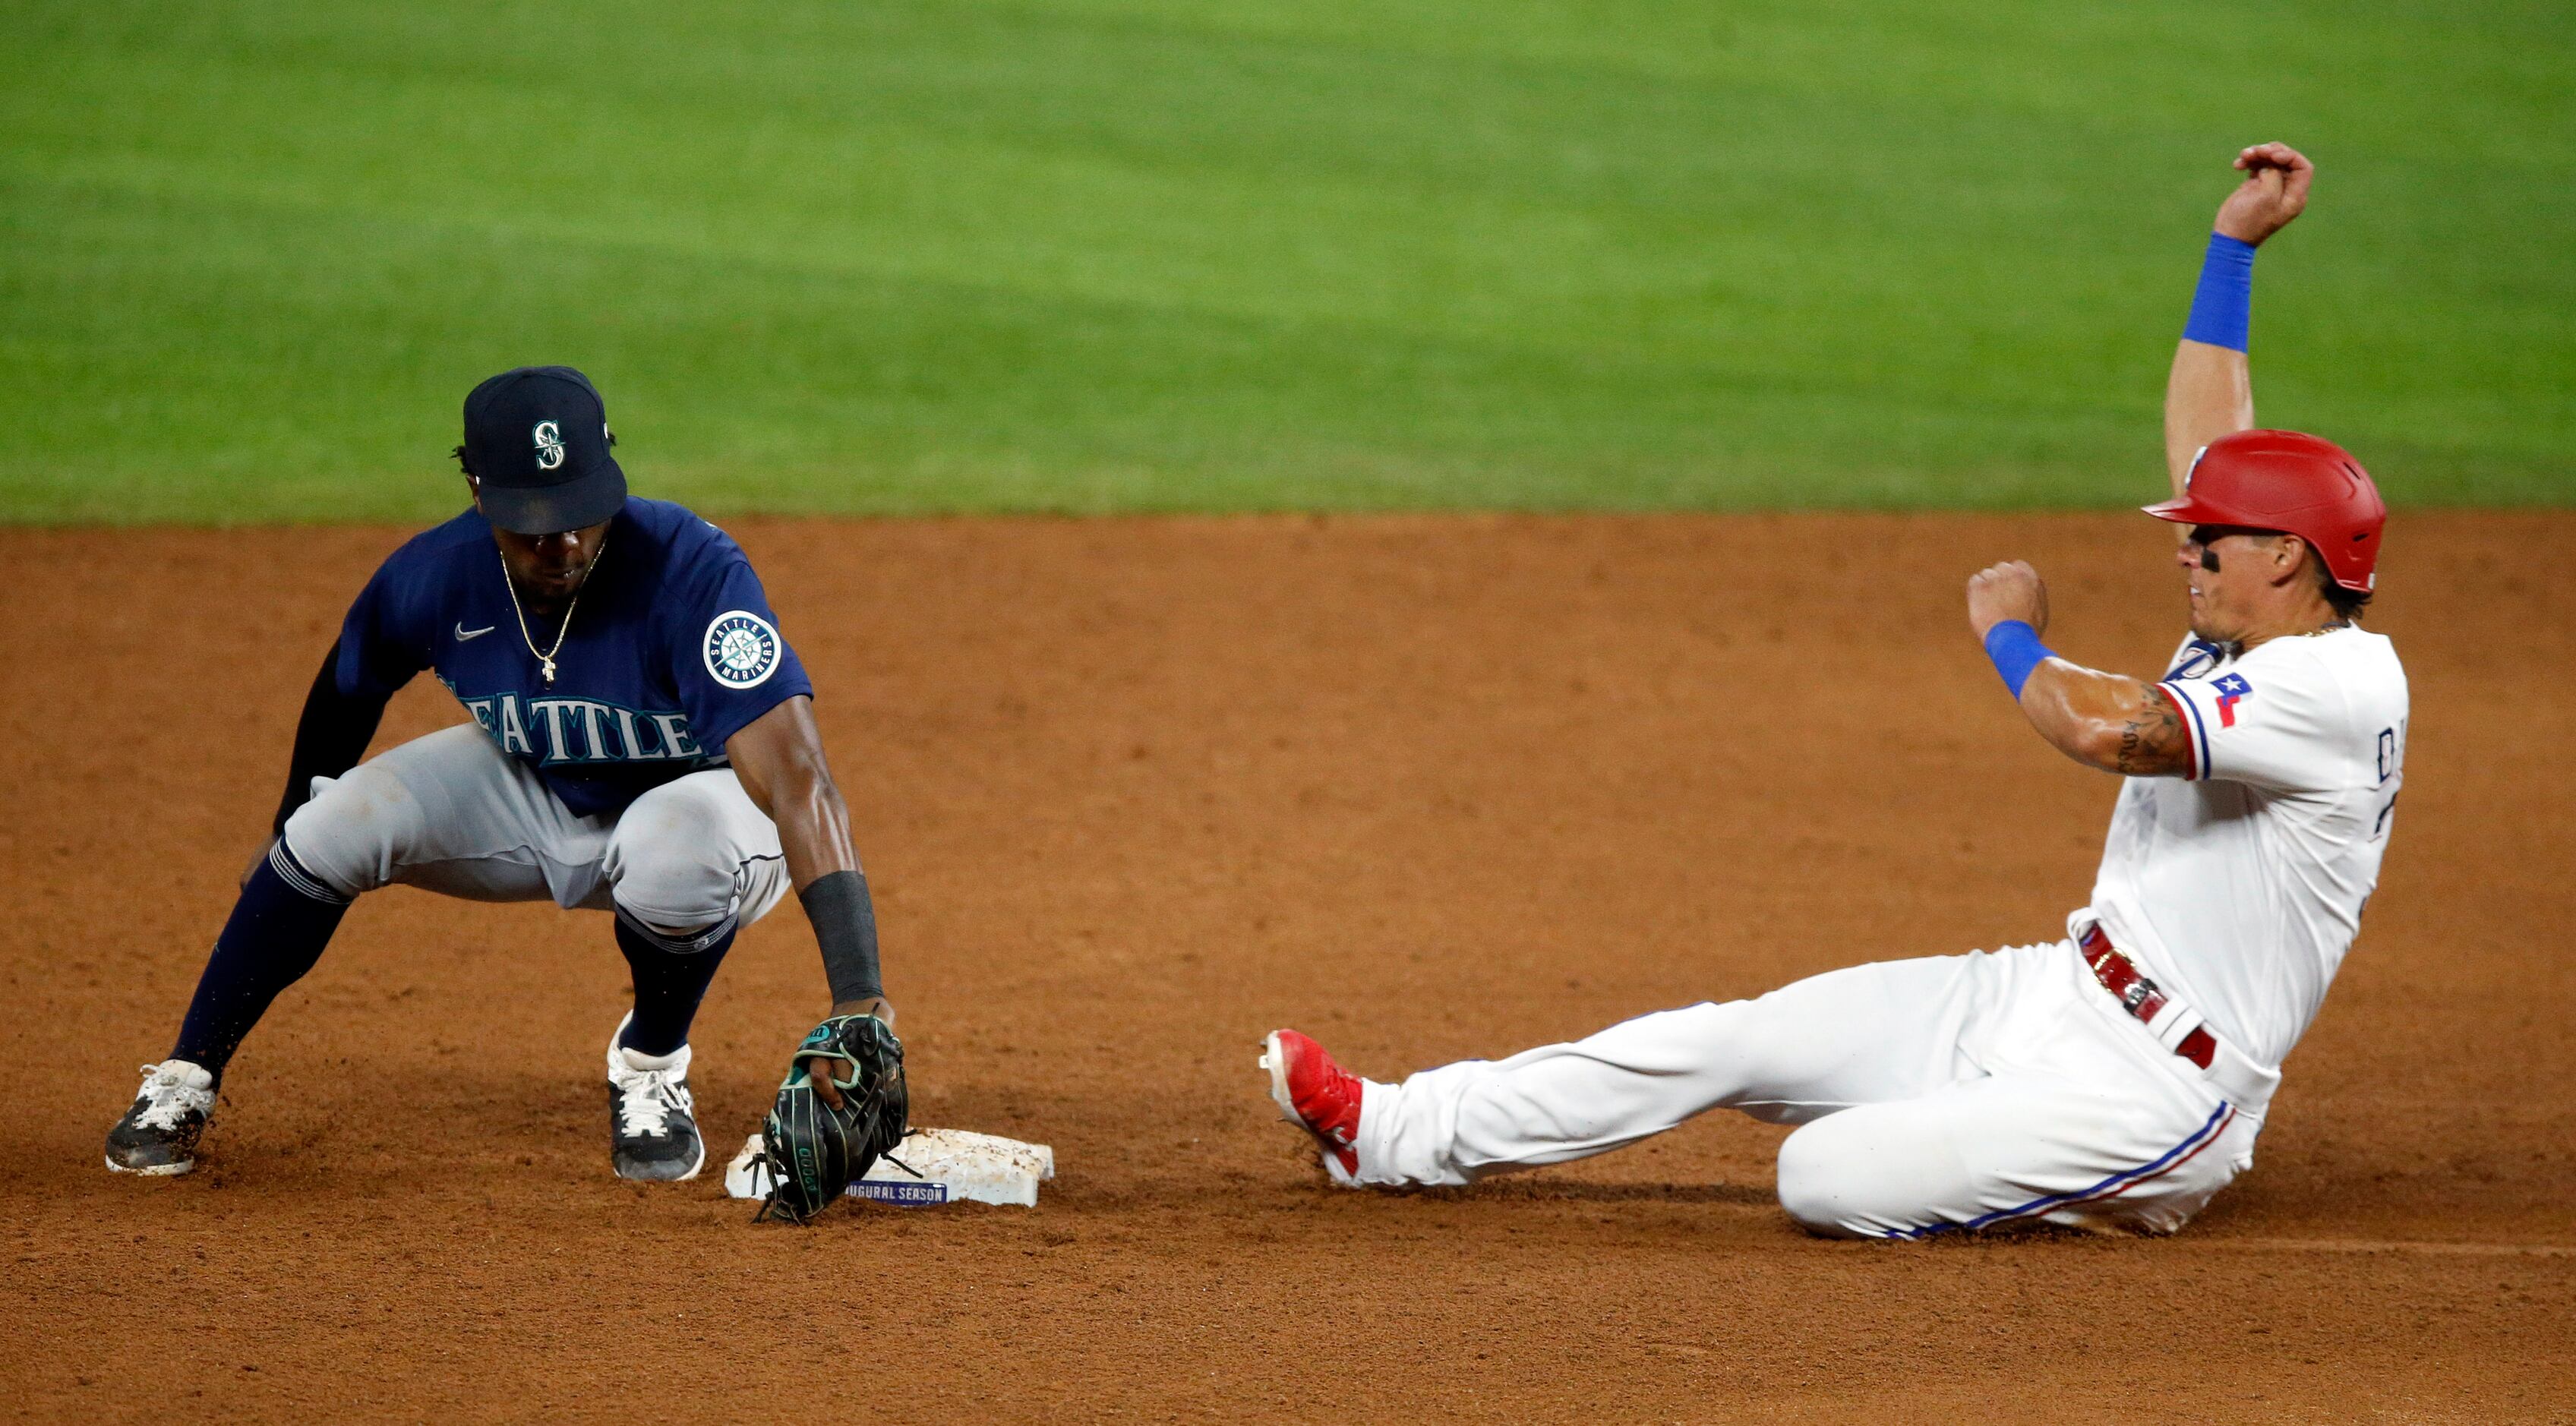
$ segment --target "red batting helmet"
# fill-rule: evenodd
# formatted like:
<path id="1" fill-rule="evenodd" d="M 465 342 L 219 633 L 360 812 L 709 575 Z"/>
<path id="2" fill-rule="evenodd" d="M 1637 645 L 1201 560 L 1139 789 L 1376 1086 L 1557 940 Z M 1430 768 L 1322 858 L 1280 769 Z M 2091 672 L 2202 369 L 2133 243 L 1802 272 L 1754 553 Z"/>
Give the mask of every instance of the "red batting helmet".
<path id="1" fill-rule="evenodd" d="M 2146 513 L 2180 524 L 2238 526 L 2296 534 L 2315 548 L 2336 584 L 2357 594 L 2370 592 L 2387 509 L 2369 474 L 2342 448 L 2315 436 L 2280 430 L 2247 430 L 2229 434 L 2203 448 L 2190 469 L 2181 498 L 2143 507 Z"/>

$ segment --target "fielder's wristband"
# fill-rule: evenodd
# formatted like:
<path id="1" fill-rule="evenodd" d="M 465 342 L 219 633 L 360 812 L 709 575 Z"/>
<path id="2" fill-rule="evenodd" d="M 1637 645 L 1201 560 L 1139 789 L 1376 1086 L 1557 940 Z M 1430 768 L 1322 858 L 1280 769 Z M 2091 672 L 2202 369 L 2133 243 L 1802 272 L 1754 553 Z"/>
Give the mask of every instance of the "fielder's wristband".
<path id="1" fill-rule="evenodd" d="M 2008 690 L 2018 700 L 2031 673 L 2041 661 L 2057 656 L 2041 642 L 2035 629 L 2025 621 L 2007 620 L 1994 625 L 1985 637 L 1985 649 Z"/>
<path id="2" fill-rule="evenodd" d="M 2188 340 L 2240 351 L 2248 350 L 2252 276 L 2256 246 L 2214 231 L 2210 239 L 2191 311 L 2183 336 Z"/>
<path id="3" fill-rule="evenodd" d="M 878 998 L 883 996 L 877 934 L 871 896 L 863 873 L 852 869 L 820 876 L 800 892 L 800 898 L 815 932 L 835 1004 Z"/>

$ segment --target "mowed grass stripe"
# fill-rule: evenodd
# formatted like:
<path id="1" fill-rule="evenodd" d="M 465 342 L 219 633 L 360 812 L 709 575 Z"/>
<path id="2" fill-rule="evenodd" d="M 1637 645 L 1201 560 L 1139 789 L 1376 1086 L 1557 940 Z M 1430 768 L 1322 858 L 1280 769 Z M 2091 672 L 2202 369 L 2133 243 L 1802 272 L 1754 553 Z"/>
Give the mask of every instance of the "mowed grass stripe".
<path id="1" fill-rule="evenodd" d="M 620 301 L 637 271 L 651 290 L 699 291 L 735 281 L 743 295 L 708 322 L 642 321 L 601 370 L 636 373 L 618 407 L 625 452 L 654 489 L 722 507 L 756 499 L 783 472 L 805 481 L 818 509 L 916 511 L 952 508 L 961 486 L 1004 508 L 1069 510 L 1279 508 L 1291 480 L 1338 507 L 1390 508 L 1442 503 L 1441 479 L 1464 484 L 1480 474 L 1458 462 L 1509 462 L 1536 448 L 1558 459 L 1524 475 L 1518 503 L 1577 509 L 1617 503 L 1604 494 L 1659 487 L 1670 504 L 1848 503 L 1856 489 L 1888 503 L 1938 503 L 1949 495 L 1916 472 L 1967 423 L 2011 413 L 1902 405 L 1870 389 L 1721 388 L 1648 362 L 1613 367 L 1508 348 L 1353 342 L 1349 333 L 1028 298 L 964 287 L 877 283 L 782 266 L 745 274 L 735 261 L 658 253 L 603 262 L 592 248 L 509 239 L 510 268 L 552 295 L 525 326 L 540 343 L 555 336 L 545 316 Z M 329 300 L 340 311 L 375 305 L 372 346 L 343 343 L 339 366 L 310 373 L 306 396 L 360 403 L 376 388 L 418 380 L 428 351 L 473 332 L 416 332 L 402 325 L 402 293 L 505 241 L 417 222 L 338 232 L 324 219 L 291 208 L 235 231 L 217 213 L 168 213 L 203 239 L 162 306 L 174 337 L 213 339 L 232 308 L 188 299 L 225 283 L 225 268 L 313 239 L 371 248 L 383 281 Z M 198 466 L 218 476 L 321 500 L 334 485 L 292 471 L 345 463 L 399 473 L 353 486 L 329 508 L 345 517 L 405 517 L 422 497 L 452 501 L 450 402 L 422 403 L 380 448 L 343 447 L 337 426 L 291 421 L 282 403 L 209 365 L 194 379 L 138 387 L 83 413 L 103 443 L 124 424 L 221 424 L 237 402 L 239 447 L 289 452 L 282 468 Z M 1857 424 L 1830 462 L 1801 467 L 1746 458 L 1748 445 L 1780 421 Z M 1976 494 L 1982 504 L 2042 499 L 2024 465 L 2064 423 L 2019 427 Z M 741 394 L 656 379 L 703 346 L 759 362 L 758 382 Z M 1365 423 L 1372 402 L 1401 379 L 1417 393 L 1395 447 Z M 1674 459 L 1590 439 L 1611 421 L 1663 423 Z M 88 515 L 155 498 L 152 472 L 128 485 L 90 476 Z M 71 380 L 93 347 L 75 339 L 18 354 Z M 1260 373 L 1293 344 L 1307 349 L 1287 369 L 1310 384 L 1298 392 L 1260 386 Z M 864 440 L 813 457 L 805 443 L 814 429 L 858 430 Z M 1321 414 L 1294 428 L 1272 428 L 1284 401 Z M 1077 364 L 1084 381 L 1047 384 L 1030 375 Z M 298 357 L 280 348 L 260 353 L 251 371 Z M 1719 483 L 1738 470 L 1759 478 L 1733 489 Z M 1032 448 L 1052 457 L 1042 470 L 1025 460 Z"/>
<path id="2" fill-rule="evenodd" d="M 0 102 L 0 516 L 23 519 L 425 517 L 453 503 L 438 467 L 464 387 L 517 360 L 573 360 L 602 380 L 638 477 L 714 508 L 829 511 L 2042 504 L 2125 500 L 2156 479 L 2154 401 L 2225 152 L 2275 129 L 2311 141 L 2329 167 L 2328 203 L 2266 258 L 2257 310 L 2264 415 L 2346 438 L 2404 499 L 2506 502 L 2569 498 L 2576 269 L 2568 119 L 2546 86 L 2566 63 L 2510 41 L 2555 36 L 2563 16 L 2499 11 L 2481 37 L 2397 7 L 2344 18 L 2312 50 L 2256 61 L 2198 30 L 2219 12 L 2176 6 L 2016 30 L 1983 7 L 1696 13 L 1685 7 L 1065 5 L 709 8 L 678 16 L 613 6 L 34 7 Z M 2466 181 L 2444 133 L 2502 122 L 2526 137 Z M 2395 104 L 2402 59 L 2453 92 Z"/>

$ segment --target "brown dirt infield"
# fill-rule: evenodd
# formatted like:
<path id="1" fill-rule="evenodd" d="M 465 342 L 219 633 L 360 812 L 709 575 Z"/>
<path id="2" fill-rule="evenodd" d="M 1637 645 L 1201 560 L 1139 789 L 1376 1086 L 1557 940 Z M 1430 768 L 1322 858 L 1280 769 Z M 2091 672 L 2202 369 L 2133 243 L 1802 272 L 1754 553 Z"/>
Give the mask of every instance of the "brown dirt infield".
<path id="1" fill-rule="evenodd" d="M 2030 556 L 2053 578 L 2060 649 L 2142 671 L 2169 650 L 2181 606 L 2160 530 L 2133 517 L 1410 518 L 742 524 L 738 525 L 823 693 L 819 711 L 877 889 L 921 1120 L 1050 1141 L 1062 1170 L 1037 1210 L 852 1208 L 807 1231 L 755 1225 L 715 1180 L 648 1190 L 607 1174 L 597 1061 L 625 982 L 602 918 L 393 892 L 370 898 L 237 1060 L 200 1172 L 173 1182 L 110 1177 L 98 1142 L 174 1024 L 275 793 L 298 700 L 343 604 L 400 531 L 0 531 L 11 578 L 0 862 L 17 923 L 5 946 L 0 1409 L 32 1417 L 731 1420 L 992 1416 L 2468 1421 L 2576 1415 L 2576 816 L 2553 752 L 2576 741 L 2576 515 L 2403 516 L 2371 623 L 2396 637 L 2414 680 L 2410 783 L 2370 924 L 2278 1098 L 2256 1169 L 2175 1240 L 2032 1238 L 1905 1247 L 1809 1240 L 1770 1201 L 1771 1129 L 1715 1115 L 1650 1146 L 1465 1192 L 1386 1198 L 1324 1189 L 1252 1067 L 1258 1035 L 1290 1022 L 1376 1075 L 1566 1037 L 1646 1009 L 1743 994 L 1838 964 L 2044 938 L 2086 893 L 2112 788 L 2029 735 L 1963 631 L 1959 583 L 1988 558 Z M 744 938 L 697 1030 L 702 1121 L 722 1148 L 748 1133 L 823 991 L 810 939 L 792 910 Z M 386 742 L 459 718 L 427 679 L 398 702 Z"/>

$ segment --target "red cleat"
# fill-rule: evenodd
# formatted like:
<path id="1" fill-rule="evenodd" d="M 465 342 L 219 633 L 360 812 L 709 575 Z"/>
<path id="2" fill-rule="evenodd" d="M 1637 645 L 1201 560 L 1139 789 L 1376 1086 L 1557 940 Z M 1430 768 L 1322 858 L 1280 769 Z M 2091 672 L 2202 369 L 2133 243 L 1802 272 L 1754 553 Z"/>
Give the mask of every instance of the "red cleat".
<path id="1" fill-rule="evenodd" d="M 1282 1029 L 1267 1035 L 1260 1065 L 1270 1072 L 1271 1093 L 1284 1118 L 1307 1130 L 1340 1168 L 1345 1182 L 1357 1172 L 1356 1140 L 1361 1118 L 1362 1081 L 1341 1069 L 1317 1041 L 1294 1030 Z"/>

